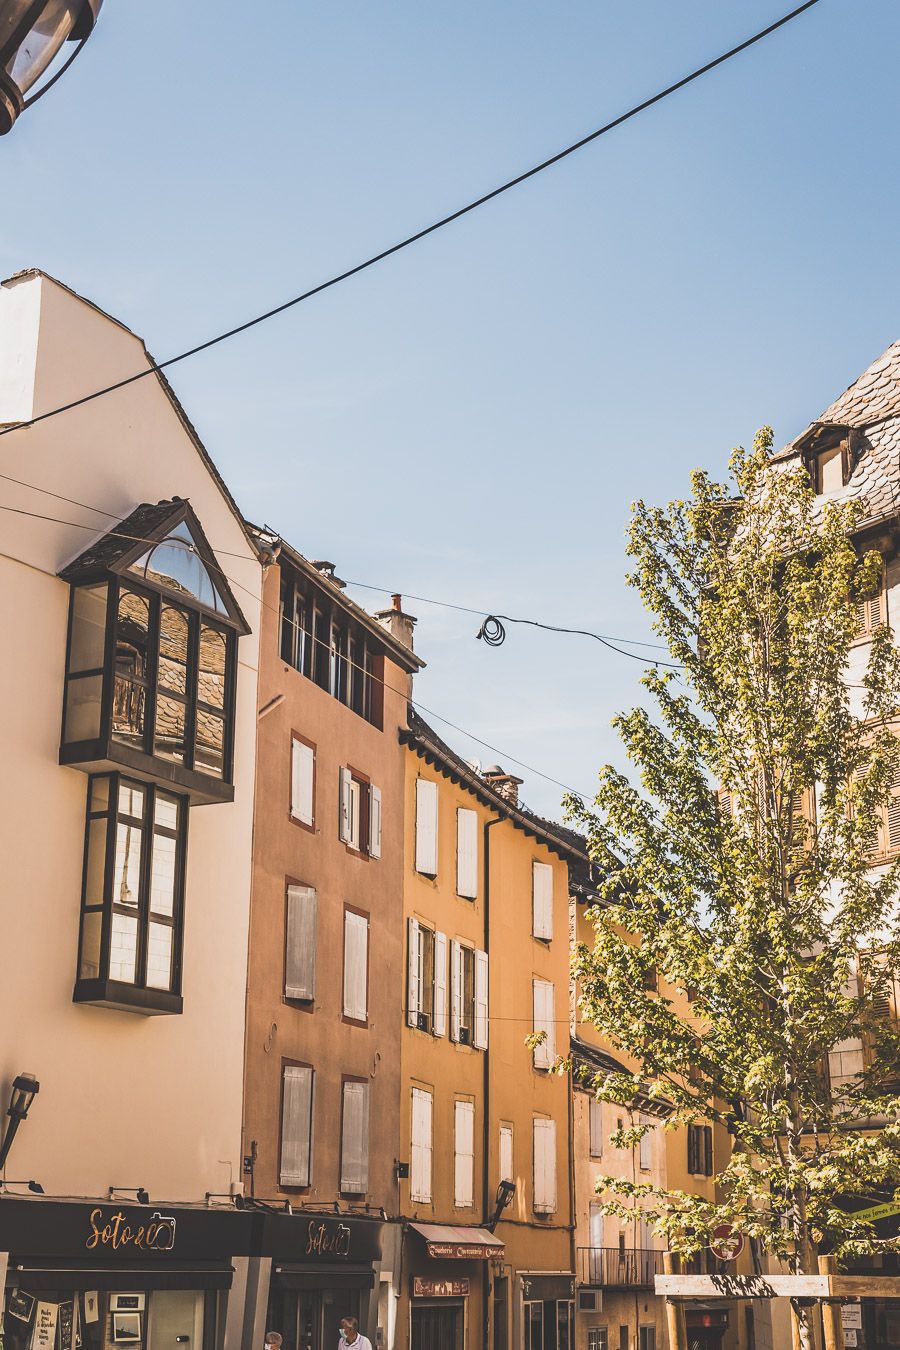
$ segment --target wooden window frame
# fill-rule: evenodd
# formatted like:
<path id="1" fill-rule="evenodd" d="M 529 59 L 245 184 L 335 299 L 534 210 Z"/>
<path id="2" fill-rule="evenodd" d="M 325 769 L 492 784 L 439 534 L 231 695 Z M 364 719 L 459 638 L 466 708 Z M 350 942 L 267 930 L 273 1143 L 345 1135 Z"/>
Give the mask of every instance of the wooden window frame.
<path id="1" fill-rule="evenodd" d="M 290 750 L 288 768 L 289 785 L 288 790 L 288 818 L 293 825 L 309 833 L 316 834 L 316 814 L 318 777 L 317 744 L 292 727 L 290 735 Z M 308 823 L 293 815 L 293 745 L 295 741 L 305 746 L 312 751 L 313 762 L 312 769 L 312 821 Z"/>
<path id="2" fill-rule="evenodd" d="M 355 857 L 370 861 L 375 860 L 375 856 L 370 853 L 370 837 L 371 790 L 373 785 L 369 776 L 348 763 L 341 767 L 349 774 L 352 783 L 358 788 L 358 844 L 352 844 L 352 814 L 350 823 L 351 829 L 351 840 L 341 839 L 342 844 L 348 853 Z M 342 801 L 339 801 L 339 812 L 342 812 Z M 339 817 L 339 839 L 340 837 L 340 815 Z M 340 792 L 344 791 L 341 783 Z"/>
<path id="3" fill-rule="evenodd" d="M 687 1168 L 689 1175 L 710 1178 L 715 1174 L 712 1126 L 708 1124 L 688 1124 L 687 1129 Z"/>
<path id="4" fill-rule="evenodd" d="M 280 1191 L 293 1194 L 307 1194 L 312 1190 L 314 1173 L 315 1100 L 316 1094 L 316 1071 L 312 1063 L 282 1056 L 280 1063 L 280 1070 L 278 1132 L 277 1183 Z M 304 1068 L 311 1070 L 309 1123 L 309 1179 L 306 1185 L 282 1184 L 282 1163 L 284 1120 L 284 1096 L 285 1076 L 284 1071 L 286 1067 Z"/>

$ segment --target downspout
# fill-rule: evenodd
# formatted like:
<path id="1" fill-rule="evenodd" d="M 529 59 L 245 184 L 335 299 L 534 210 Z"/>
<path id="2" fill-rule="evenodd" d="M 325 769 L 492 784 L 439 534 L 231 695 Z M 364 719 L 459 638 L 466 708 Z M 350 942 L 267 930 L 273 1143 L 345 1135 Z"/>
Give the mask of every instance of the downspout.
<path id="1" fill-rule="evenodd" d="M 490 1120 L 490 1050 L 492 1035 L 490 1027 L 492 958 L 490 943 L 490 829 L 506 818 L 501 816 L 484 822 L 483 831 L 484 881 L 484 949 L 488 956 L 488 1048 L 484 1051 L 483 1068 L 483 1149 L 482 1172 L 482 1201 L 483 1223 L 488 1226 L 492 1217 L 489 1188 Z M 490 1260 L 483 1263 L 482 1294 L 483 1350 L 489 1350 L 490 1326 Z"/>

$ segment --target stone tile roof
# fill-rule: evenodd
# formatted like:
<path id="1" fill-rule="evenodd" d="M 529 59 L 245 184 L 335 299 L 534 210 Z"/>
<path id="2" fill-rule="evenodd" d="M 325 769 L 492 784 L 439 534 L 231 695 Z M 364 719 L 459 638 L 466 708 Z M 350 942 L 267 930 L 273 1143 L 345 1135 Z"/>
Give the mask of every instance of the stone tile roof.
<path id="1" fill-rule="evenodd" d="M 59 573 L 63 580 L 76 583 L 112 568 L 140 544 L 147 545 L 175 514 L 183 503 L 179 501 L 169 500 L 155 504 L 143 503 L 139 505 L 110 531 L 96 540 Z"/>

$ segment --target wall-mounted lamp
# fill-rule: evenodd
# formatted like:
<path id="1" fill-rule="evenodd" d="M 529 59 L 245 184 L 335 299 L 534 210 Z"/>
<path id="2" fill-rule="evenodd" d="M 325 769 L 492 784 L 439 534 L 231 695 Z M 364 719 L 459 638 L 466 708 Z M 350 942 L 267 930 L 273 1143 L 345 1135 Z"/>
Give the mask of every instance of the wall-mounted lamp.
<path id="1" fill-rule="evenodd" d="M 35 1095 L 40 1091 L 40 1084 L 32 1073 L 20 1073 L 14 1080 L 7 1115 L 9 1119 L 0 1147 L 0 1171 L 4 1167 L 15 1136 L 21 1123 L 27 1116 Z"/>
<path id="2" fill-rule="evenodd" d="M 396 1160 L 395 1163 L 395 1169 L 398 1180 L 408 1179 L 410 1172 L 409 1163 Z"/>
<path id="3" fill-rule="evenodd" d="M 150 1205 L 150 1196 L 144 1187 L 135 1188 L 115 1186 L 110 1186 L 108 1192 L 108 1197 L 110 1201 L 121 1198 L 124 1195 L 134 1195 L 138 1203 L 142 1205 Z"/>
<path id="4" fill-rule="evenodd" d="M 490 1232 L 494 1231 L 502 1213 L 511 1203 L 516 1193 L 516 1183 L 508 1180 L 501 1180 L 498 1186 L 495 1201 L 495 1208 L 494 1213 L 487 1227 Z"/>
<path id="5" fill-rule="evenodd" d="M 12 1186 L 26 1186 L 28 1190 L 36 1194 L 45 1194 L 44 1189 L 41 1184 L 34 1180 L 20 1181 L 4 1180 L 0 1182 L 0 1192 Z"/>

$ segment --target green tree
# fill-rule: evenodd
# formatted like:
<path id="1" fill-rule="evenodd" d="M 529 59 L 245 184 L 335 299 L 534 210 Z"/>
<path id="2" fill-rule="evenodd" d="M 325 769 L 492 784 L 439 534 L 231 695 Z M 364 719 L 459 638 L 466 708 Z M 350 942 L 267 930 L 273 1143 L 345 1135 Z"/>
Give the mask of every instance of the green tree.
<path id="1" fill-rule="evenodd" d="M 764 429 L 750 451 L 735 451 L 727 483 L 694 472 L 691 497 L 662 508 L 636 504 L 629 532 L 630 577 L 678 669 L 651 668 L 643 678 L 656 709 L 637 708 L 614 719 L 636 780 L 604 766 L 594 808 L 568 798 L 569 815 L 585 829 L 604 878 L 594 911 L 595 945 L 575 950 L 581 1014 L 636 1065 L 635 1073 L 599 1075 L 592 1083 L 599 1098 L 626 1105 L 646 1090 L 672 1105 L 666 1129 L 706 1120 L 727 1129 L 732 1148 L 716 1175 L 716 1201 L 608 1176 L 597 1181 L 606 1212 L 634 1221 L 636 1203 L 674 1251 L 690 1255 L 708 1243 L 712 1228 L 727 1222 L 749 1236 L 757 1270 L 761 1253 L 776 1254 L 796 1273 L 813 1273 L 821 1250 L 845 1257 L 883 1249 L 870 1224 L 852 1217 L 853 1197 L 900 1191 L 900 1109 L 891 1088 L 898 1078 L 898 1042 L 882 1015 L 884 997 L 900 962 L 900 935 L 895 908 L 900 862 L 871 867 L 871 842 L 897 765 L 897 743 L 888 725 L 900 702 L 900 663 L 886 627 L 874 633 L 862 682 L 848 689 L 847 662 L 857 629 L 856 602 L 880 583 L 882 560 L 853 543 L 864 507 L 816 498 L 806 469 L 771 459 L 771 431 Z M 850 1036 L 876 1037 L 878 1053 L 863 1075 L 832 1089 L 827 1078 L 828 1052 Z M 811 1312 L 795 1305 L 802 1345 L 811 1345 Z M 623 1130 L 617 1144 L 630 1147 L 643 1130 Z"/>

